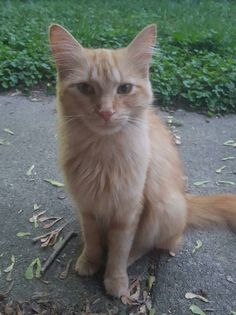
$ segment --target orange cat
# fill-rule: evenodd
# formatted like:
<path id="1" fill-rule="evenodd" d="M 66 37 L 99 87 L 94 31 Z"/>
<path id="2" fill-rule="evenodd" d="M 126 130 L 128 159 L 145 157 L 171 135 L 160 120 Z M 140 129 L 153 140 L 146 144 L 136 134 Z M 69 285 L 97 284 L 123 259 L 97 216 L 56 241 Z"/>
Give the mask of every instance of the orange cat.
<path id="1" fill-rule="evenodd" d="M 108 293 L 118 297 L 128 294 L 128 285 L 127 266 L 154 247 L 174 251 L 180 241 L 188 223 L 201 226 L 210 223 L 229 223 L 236 226 L 236 196 L 230 195 L 206 196 L 186 196 L 184 190 L 183 174 L 180 161 L 175 147 L 172 143 L 171 136 L 162 123 L 152 110 L 152 92 L 149 77 L 149 66 L 156 37 L 156 29 L 154 25 L 148 26 L 125 48 L 115 50 L 101 49 L 85 49 L 62 27 L 54 24 L 50 28 L 50 42 L 58 73 L 57 97 L 58 101 L 59 124 L 60 160 L 63 171 L 66 185 L 77 206 L 84 237 L 84 249 L 76 264 L 76 270 L 81 275 L 91 275 L 97 272 L 101 263 L 104 241 L 108 249 L 108 257 L 104 281 L 105 287 Z"/>

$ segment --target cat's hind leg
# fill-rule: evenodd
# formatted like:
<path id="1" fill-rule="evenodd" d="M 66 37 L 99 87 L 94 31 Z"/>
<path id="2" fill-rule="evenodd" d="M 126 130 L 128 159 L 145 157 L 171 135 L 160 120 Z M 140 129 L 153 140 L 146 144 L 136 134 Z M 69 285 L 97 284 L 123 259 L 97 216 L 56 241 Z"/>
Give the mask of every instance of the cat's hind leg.
<path id="1" fill-rule="evenodd" d="M 128 262 L 128 266 L 132 265 L 133 263 L 151 250 L 155 247 L 155 241 L 158 231 L 158 225 L 155 219 L 150 211 L 150 209 L 145 206 L 141 215 L 132 246 L 129 256 Z"/>

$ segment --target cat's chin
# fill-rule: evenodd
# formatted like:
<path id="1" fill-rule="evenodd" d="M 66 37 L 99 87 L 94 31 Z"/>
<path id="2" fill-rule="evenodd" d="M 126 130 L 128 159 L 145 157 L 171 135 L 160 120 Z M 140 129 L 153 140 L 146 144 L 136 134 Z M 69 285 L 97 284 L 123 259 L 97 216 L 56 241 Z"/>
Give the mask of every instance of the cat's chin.
<path id="1" fill-rule="evenodd" d="M 98 134 L 102 136 L 107 135 L 111 135 L 116 133 L 120 131 L 125 126 L 127 122 L 125 121 L 122 123 L 117 123 L 113 121 L 103 122 L 104 121 L 99 122 L 91 123 L 91 121 L 87 121 L 85 120 L 84 122 L 87 128 L 94 132 L 94 133 Z"/>

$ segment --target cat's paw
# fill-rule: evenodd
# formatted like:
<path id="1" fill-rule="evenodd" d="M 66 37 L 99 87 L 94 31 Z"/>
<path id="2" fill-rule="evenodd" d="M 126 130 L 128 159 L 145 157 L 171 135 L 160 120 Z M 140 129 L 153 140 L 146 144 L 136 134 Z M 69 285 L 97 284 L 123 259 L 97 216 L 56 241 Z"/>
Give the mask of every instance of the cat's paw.
<path id="1" fill-rule="evenodd" d="M 98 271 L 100 267 L 100 263 L 91 261 L 92 260 L 88 260 L 87 256 L 85 254 L 81 254 L 81 255 L 77 260 L 75 267 L 75 270 L 79 275 L 84 276 L 90 276 L 94 274 Z"/>
<path id="2" fill-rule="evenodd" d="M 129 292 L 128 290 L 129 280 L 127 275 L 120 276 L 116 276 L 114 275 L 112 276 L 106 276 L 104 280 L 104 282 L 105 288 L 108 294 L 119 298 L 122 296 L 127 296 Z"/>

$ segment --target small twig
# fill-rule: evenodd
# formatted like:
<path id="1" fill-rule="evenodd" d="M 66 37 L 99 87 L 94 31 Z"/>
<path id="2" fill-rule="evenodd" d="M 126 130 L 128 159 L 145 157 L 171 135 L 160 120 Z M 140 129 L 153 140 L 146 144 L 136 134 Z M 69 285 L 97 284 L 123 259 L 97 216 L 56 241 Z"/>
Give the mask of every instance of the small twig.
<path id="1" fill-rule="evenodd" d="M 71 232 L 70 233 L 66 235 L 66 236 L 57 248 L 55 248 L 51 255 L 50 255 L 48 259 L 42 267 L 42 274 L 44 274 L 48 268 L 49 268 L 52 263 L 62 250 L 71 238 L 76 236 L 79 234 L 71 230 Z"/>

